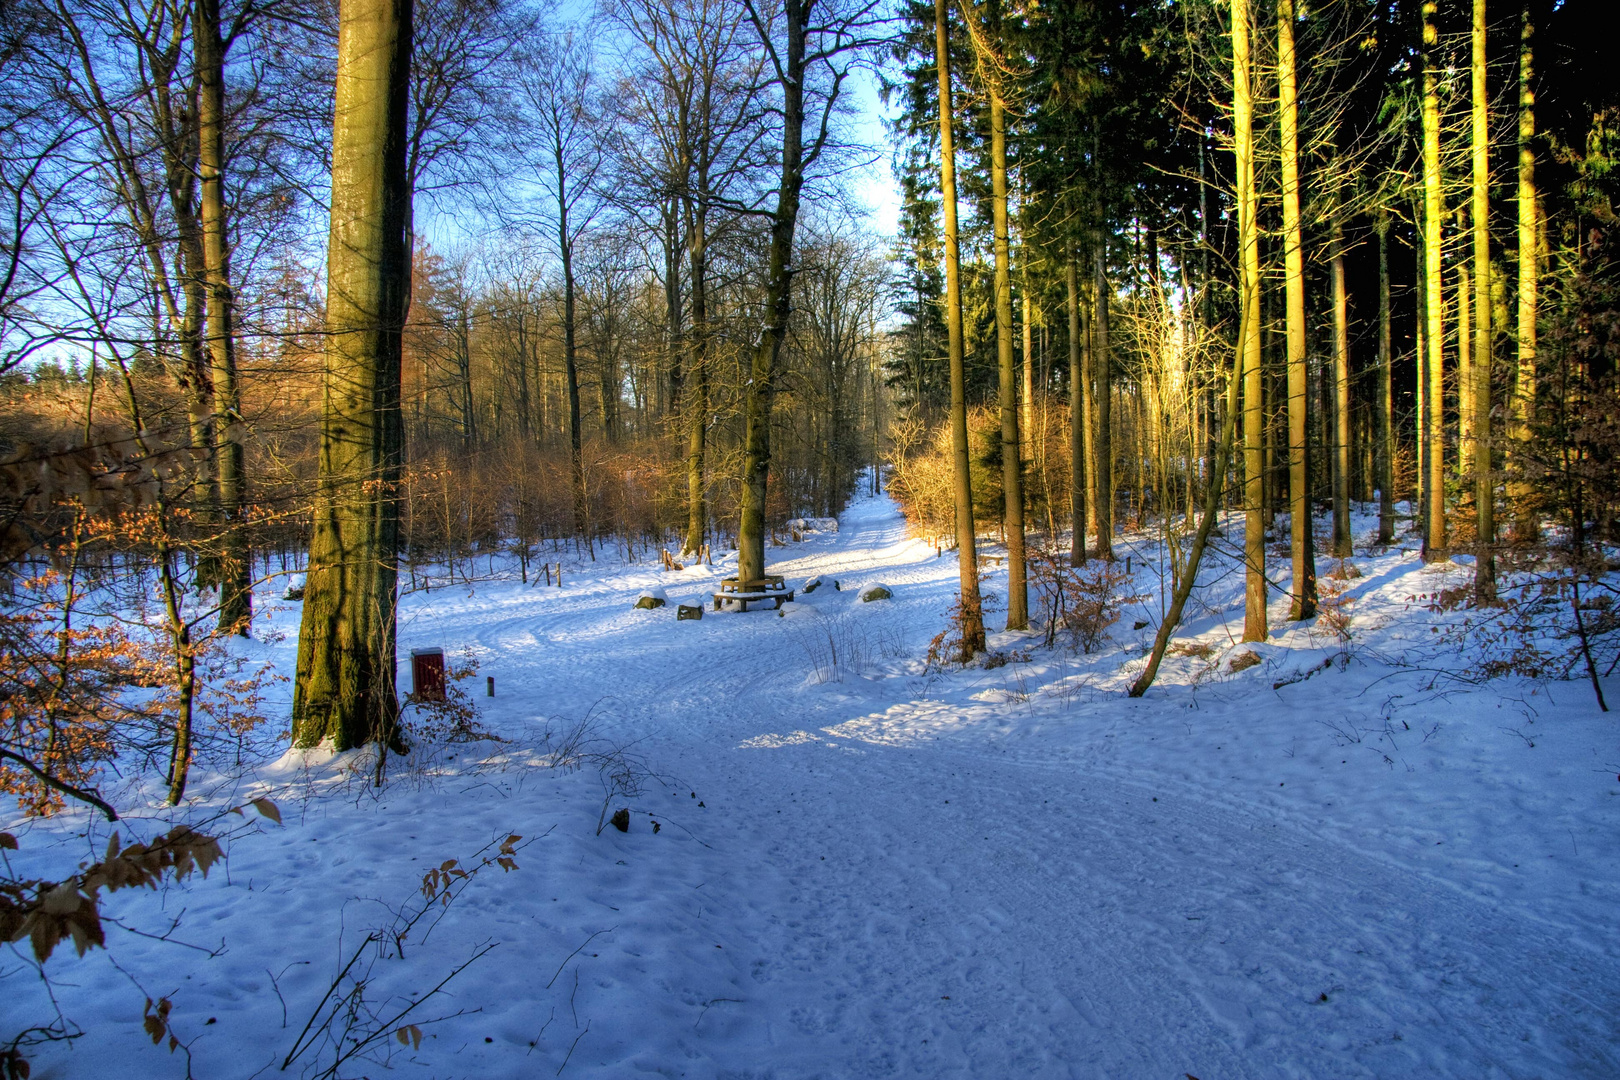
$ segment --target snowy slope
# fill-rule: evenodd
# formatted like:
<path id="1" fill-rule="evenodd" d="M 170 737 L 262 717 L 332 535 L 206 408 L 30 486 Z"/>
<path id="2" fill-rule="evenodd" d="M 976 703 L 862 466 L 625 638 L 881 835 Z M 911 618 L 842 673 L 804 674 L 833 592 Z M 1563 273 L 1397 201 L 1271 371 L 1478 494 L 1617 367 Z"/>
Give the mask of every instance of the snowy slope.
<path id="1" fill-rule="evenodd" d="M 1187 632 L 1217 647 L 1210 660 L 1172 659 L 1146 699 L 1126 698 L 1158 599 L 1126 615 L 1109 650 L 1089 657 L 1039 649 L 1001 668 L 929 673 L 920 659 L 954 597 L 956 563 L 907 538 L 895 506 L 885 497 L 857 500 L 831 531 L 767 552 L 774 573 L 828 581 L 781 618 L 768 609 L 676 622 L 674 603 L 711 592 L 727 568 L 570 565 L 563 589 L 494 581 L 407 597 L 400 646 L 472 647 L 498 692 L 481 703 L 484 723 L 512 741 L 453 745 L 399 766 L 380 794 L 337 762 L 287 757 L 236 780 L 223 772 L 192 816 L 264 790 L 280 800 L 286 824 L 246 828 L 206 883 L 107 902 L 124 924 L 223 951 L 218 955 L 112 930 L 109 953 L 48 963 L 62 1012 L 90 1030 L 77 1042 L 32 1049 L 36 1076 L 184 1076 L 184 1061 L 141 1035 L 143 997 L 169 996 L 196 1077 L 273 1076 L 342 964 L 414 894 L 426 869 L 513 832 L 531 838 L 510 874 L 488 867 L 403 954 L 361 948 L 365 1006 L 386 1021 L 490 941 L 499 944 L 408 1018 L 427 1021 L 419 1049 L 386 1040 L 338 1073 L 443 1077 L 1420 1077 L 1620 1076 L 1620 754 L 1615 729 L 1579 683 L 1455 685 L 1397 665 L 1467 664 L 1435 652 L 1416 594 L 1467 580 L 1465 568 L 1423 568 L 1411 551 L 1358 558 L 1353 647 L 1298 627 L 1256 649 L 1261 665 L 1229 675 L 1236 576 L 1218 579 Z M 598 770 L 543 768 L 544 751 L 581 720 L 647 772 L 627 832 L 596 831 L 604 794 Z M 19 828 L 25 852 L 60 868 L 101 850 L 108 830 L 77 816 Z M 37 981 L 12 961 L 0 1013 L 9 1031 L 51 1016 Z M 1156 551 L 1144 539 L 1130 549 L 1140 592 L 1156 589 Z M 317 1075 L 342 1050 L 324 1042 L 300 1055 L 286 1074 Z M 635 611 L 637 594 L 659 586 L 670 607 Z M 1037 637 L 996 634 L 993 648 L 1030 650 Z M 292 639 L 260 647 L 290 671 Z M 880 581 L 894 598 L 861 604 L 858 589 Z"/>

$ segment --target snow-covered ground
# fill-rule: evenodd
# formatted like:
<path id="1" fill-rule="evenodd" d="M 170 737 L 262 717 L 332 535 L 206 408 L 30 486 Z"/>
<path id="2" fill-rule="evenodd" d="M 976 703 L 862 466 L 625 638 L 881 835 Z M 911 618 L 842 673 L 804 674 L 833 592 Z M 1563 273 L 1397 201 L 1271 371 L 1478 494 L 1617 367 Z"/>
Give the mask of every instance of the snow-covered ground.
<path id="1" fill-rule="evenodd" d="M 1469 581 L 1466 567 L 1424 568 L 1412 549 L 1356 557 L 1349 647 L 1321 628 L 1292 627 L 1263 646 L 1239 647 L 1238 575 L 1215 580 L 1185 632 L 1213 649 L 1170 659 L 1146 698 L 1126 697 L 1158 615 L 1156 548 L 1123 542 L 1146 601 L 1129 609 L 1105 649 L 1091 656 L 1038 648 L 1039 636 L 992 634 L 992 648 L 1018 655 L 1004 666 L 929 672 L 921 660 L 955 596 L 955 561 L 908 537 L 893 502 L 859 498 L 830 530 L 767 553 L 793 586 L 819 575 L 828 583 L 790 606 L 676 621 L 675 604 L 710 593 L 727 568 L 569 564 L 563 589 L 498 581 L 411 594 L 402 607 L 400 646 L 473 650 L 483 724 L 511 741 L 460 743 L 396 764 L 380 792 L 346 762 L 296 758 L 197 780 L 192 818 L 263 792 L 279 802 L 285 823 L 239 826 L 224 866 L 177 889 L 109 896 L 105 909 L 126 925 L 201 948 L 109 928 L 110 951 L 77 958 L 65 947 L 46 966 L 63 1013 L 88 1031 L 78 1041 L 31 1048 L 35 1077 L 185 1076 L 186 1058 L 142 1034 L 144 997 L 173 1001 L 169 1021 L 199 1079 L 274 1075 L 317 1018 L 286 1075 L 322 1075 L 356 1034 L 383 1034 L 336 1075 L 423 1077 L 1428 1077 L 1617 1077 L 1620 1064 L 1620 734 L 1583 683 L 1456 682 L 1478 663 L 1434 631 L 1463 617 L 1409 600 Z M 511 872 L 489 865 L 402 942 L 362 943 L 422 907 L 423 873 L 511 834 L 525 837 Z M 12 825 L 32 873 L 60 872 L 101 852 L 109 829 L 80 815 Z M 14 957 L 0 986 L 0 1031 L 51 1018 L 40 982 Z M 286 636 L 252 647 L 290 673 L 298 610 L 286 605 L 263 628 Z M 543 765 L 583 720 L 591 740 L 580 768 Z M 403 1019 L 393 1018 L 490 943 L 495 947 Z M 352 956 L 346 1006 L 317 1005 Z M 616 762 L 641 794 L 603 799 Z M 627 834 L 597 822 L 619 806 L 633 811 Z M 659 587 L 670 605 L 638 611 L 636 597 Z M 862 604 L 857 591 L 880 581 L 894 597 Z M 1234 675 L 1229 662 L 1245 647 L 1262 661 Z M 402 1046 L 392 1031 L 415 1021 L 422 1041 Z M 151 808 L 132 829 L 150 836 L 163 817 Z"/>

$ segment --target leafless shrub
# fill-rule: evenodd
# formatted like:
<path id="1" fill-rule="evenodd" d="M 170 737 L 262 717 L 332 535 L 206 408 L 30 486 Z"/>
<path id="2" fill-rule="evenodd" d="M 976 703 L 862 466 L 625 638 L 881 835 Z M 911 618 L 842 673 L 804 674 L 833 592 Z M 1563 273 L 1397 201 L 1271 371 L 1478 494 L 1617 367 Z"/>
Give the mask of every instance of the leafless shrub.
<path id="1" fill-rule="evenodd" d="M 892 627 L 874 625 L 869 619 L 844 615 L 825 616 L 797 634 L 799 643 L 809 661 L 814 679 L 818 683 L 841 682 L 848 676 L 862 676 L 874 671 L 882 660 L 900 655 L 904 648 L 898 633 Z"/>
<path id="2" fill-rule="evenodd" d="M 1139 595 L 1128 595 L 1122 591 L 1131 579 L 1124 570 L 1113 563 L 1100 561 L 1084 567 L 1071 567 L 1066 553 L 1052 551 L 1036 554 L 1030 561 L 1030 579 L 1040 599 L 1040 611 L 1047 625 L 1046 643 L 1052 646 L 1060 631 L 1068 636 L 1070 646 L 1088 654 L 1096 650 L 1107 637 L 1109 629 L 1119 620 L 1124 605 L 1144 599 Z"/>

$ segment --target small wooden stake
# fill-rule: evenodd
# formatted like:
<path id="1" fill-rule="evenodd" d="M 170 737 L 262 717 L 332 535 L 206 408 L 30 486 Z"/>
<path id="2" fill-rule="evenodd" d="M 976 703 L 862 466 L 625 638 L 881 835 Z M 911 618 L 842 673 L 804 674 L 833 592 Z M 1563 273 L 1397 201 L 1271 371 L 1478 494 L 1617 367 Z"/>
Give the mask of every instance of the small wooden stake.
<path id="1" fill-rule="evenodd" d="M 489 697 L 495 697 L 495 682 L 493 676 L 487 676 L 487 686 L 486 695 Z"/>

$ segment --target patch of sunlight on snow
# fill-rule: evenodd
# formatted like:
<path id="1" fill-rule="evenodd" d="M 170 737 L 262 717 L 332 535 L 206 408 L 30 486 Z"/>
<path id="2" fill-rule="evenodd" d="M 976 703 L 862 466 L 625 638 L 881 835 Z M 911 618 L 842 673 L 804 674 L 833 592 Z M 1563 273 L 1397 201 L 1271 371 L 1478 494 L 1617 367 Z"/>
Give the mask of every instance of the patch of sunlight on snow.
<path id="1" fill-rule="evenodd" d="M 821 742 L 820 736 L 802 730 L 793 732 L 789 735 L 765 734 L 744 741 L 737 746 L 743 749 L 774 749 L 792 745 Z"/>

